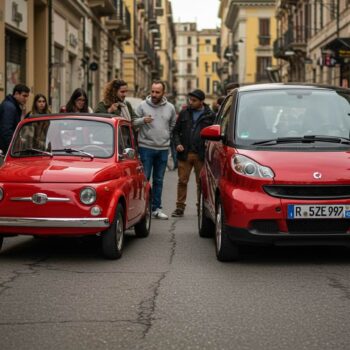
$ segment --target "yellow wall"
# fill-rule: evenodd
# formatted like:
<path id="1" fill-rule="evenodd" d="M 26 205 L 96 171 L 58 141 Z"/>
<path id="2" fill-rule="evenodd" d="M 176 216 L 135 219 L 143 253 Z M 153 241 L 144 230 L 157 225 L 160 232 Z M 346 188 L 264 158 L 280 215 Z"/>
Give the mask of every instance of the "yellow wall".
<path id="1" fill-rule="evenodd" d="M 271 7 L 270 9 L 264 8 L 246 9 L 246 37 L 244 38 L 246 51 L 245 50 L 246 70 L 245 83 L 247 84 L 256 82 L 255 81 L 257 70 L 257 56 L 272 56 L 272 65 L 276 65 L 276 60 L 273 56 L 273 50 L 272 52 L 273 43 L 276 38 L 276 20 L 274 16 L 275 12 L 275 8 Z M 256 50 L 259 46 L 259 18 L 270 18 L 270 50 L 260 51 L 260 53 Z"/>
<path id="2" fill-rule="evenodd" d="M 213 90 L 213 82 L 215 81 L 219 82 L 219 75 L 218 77 L 215 67 L 213 71 L 213 63 L 219 64 L 219 59 L 216 52 L 217 51 L 213 51 L 213 47 L 215 46 L 217 41 L 218 33 L 212 34 L 206 34 L 199 32 L 198 55 L 198 87 L 206 93 L 206 102 L 209 104 L 217 98 L 217 97 Z M 209 92 L 207 89 L 207 78 L 210 78 L 210 87 Z M 210 45 L 206 45 L 206 40 L 210 40 Z M 206 63 L 207 61 L 208 71 L 206 71 Z"/>

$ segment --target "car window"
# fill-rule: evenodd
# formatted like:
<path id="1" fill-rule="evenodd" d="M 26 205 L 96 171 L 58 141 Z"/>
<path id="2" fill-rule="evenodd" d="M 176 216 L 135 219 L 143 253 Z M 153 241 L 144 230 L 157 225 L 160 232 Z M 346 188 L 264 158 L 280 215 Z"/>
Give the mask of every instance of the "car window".
<path id="1" fill-rule="evenodd" d="M 11 153 L 15 157 L 34 156 L 40 156 L 40 153 L 31 150 L 33 149 L 48 152 L 52 152 L 58 156 L 67 154 L 64 149 L 73 148 L 79 151 L 84 151 L 96 157 L 106 158 L 112 156 L 114 152 L 113 126 L 111 124 L 97 121 L 76 119 L 57 119 L 53 120 L 34 120 L 29 123 L 23 124 L 21 128 L 15 137 Z M 79 153 L 71 153 L 74 155 L 79 155 Z"/>
<path id="2" fill-rule="evenodd" d="M 350 113 L 349 96 L 338 93 L 334 90 L 289 89 L 269 90 L 260 91 L 242 92 L 239 98 L 237 111 L 236 138 L 240 144 L 250 144 L 257 141 L 271 138 L 294 137 L 302 137 L 306 135 L 321 135 L 341 137 L 349 137 L 350 121 Z"/>
<path id="3" fill-rule="evenodd" d="M 221 134 L 224 135 L 226 134 L 228 124 L 232 105 L 233 97 L 231 94 L 225 101 L 225 105 L 224 103 L 222 110 L 221 108 L 220 118 L 218 121 L 221 127 Z"/>
<path id="4" fill-rule="evenodd" d="M 119 154 L 123 154 L 123 151 L 127 148 L 133 148 L 131 131 L 128 125 L 122 125 L 119 127 L 118 140 L 118 152 Z"/>

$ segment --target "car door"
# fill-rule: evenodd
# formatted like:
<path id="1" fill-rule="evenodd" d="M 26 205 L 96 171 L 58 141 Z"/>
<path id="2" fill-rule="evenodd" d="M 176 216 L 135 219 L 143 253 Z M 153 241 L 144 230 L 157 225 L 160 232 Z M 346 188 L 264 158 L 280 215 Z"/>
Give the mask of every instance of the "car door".
<path id="1" fill-rule="evenodd" d="M 130 149 L 134 149 L 132 130 L 129 124 L 125 124 L 121 123 L 118 129 L 118 157 L 120 161 L 119 163 L 122 168 L 124 179 L 123 183 L 125 190 L 125 194 L 127 201 L 127 216 L 130 222 L 136 218 L 140 215 L 140 191 L 141 191 L 139 178 L 140 168 L 139 169 L 140 163 L 136 153 L 133 159 L 131 159 L 125 155 L 125 150 Z"/>
<path id="2" fill-rule="evenodd" d="M 224 169 L 226 158 L 226 146 L 223 141 L 210 141 L 207 146 L 206 157 L 206 161 L 205 166 L 207 167 L 206 171 L 208 179 L 208 192 L 211 213 L 214 215 L 215 211 L 215 195 L 218 183 L 222 177 Z M 229 95 L 225 100 L 221 109 L 216 119 L 215 123 L 220 125 L 221 134 L 224 139 L 230 122 L 229 119 L 232 114 L 233 104 L 234 99 L 236 95 Z"/>

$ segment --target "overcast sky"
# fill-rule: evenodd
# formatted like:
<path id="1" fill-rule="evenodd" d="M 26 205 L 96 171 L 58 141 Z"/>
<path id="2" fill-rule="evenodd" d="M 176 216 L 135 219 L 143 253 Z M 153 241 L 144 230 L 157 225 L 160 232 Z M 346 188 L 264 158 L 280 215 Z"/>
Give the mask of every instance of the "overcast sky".
<path id="1" fill-rule="evenodd" d="M 171 0 L 173 12 L 173 16 L 174 22 L 197 22 L 197 29 L 201 30 L 205 28 L 215 28 L 220 25 L 220 21 L 218 17 L 218 13 L 220 1 L 218 0 Z"/>

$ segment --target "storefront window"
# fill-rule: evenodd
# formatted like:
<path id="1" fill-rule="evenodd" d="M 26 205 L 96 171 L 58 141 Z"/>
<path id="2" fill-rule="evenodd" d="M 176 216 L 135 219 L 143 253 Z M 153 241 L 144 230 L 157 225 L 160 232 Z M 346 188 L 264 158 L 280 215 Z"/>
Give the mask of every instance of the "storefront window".
<path id="1" fill-rule="evenodd" d="M 9 31 L 6 31 L 6 46 L 5 50 L 6 62 L 6 94 L 12 93 L 14 86 L 19 83 L 26 84 L 26 40 L 20 36 L 17 35 Z"/>
<path id="2" fill-rule="evenodd" d="M 59 112 L 61 106 L 66 103 L 63 100 L 63 94 L 62 90 L 63 86 L 63 49 L 55 46 L 54 51 L 54 60 L 52 74 L 52 112 Z"/>

